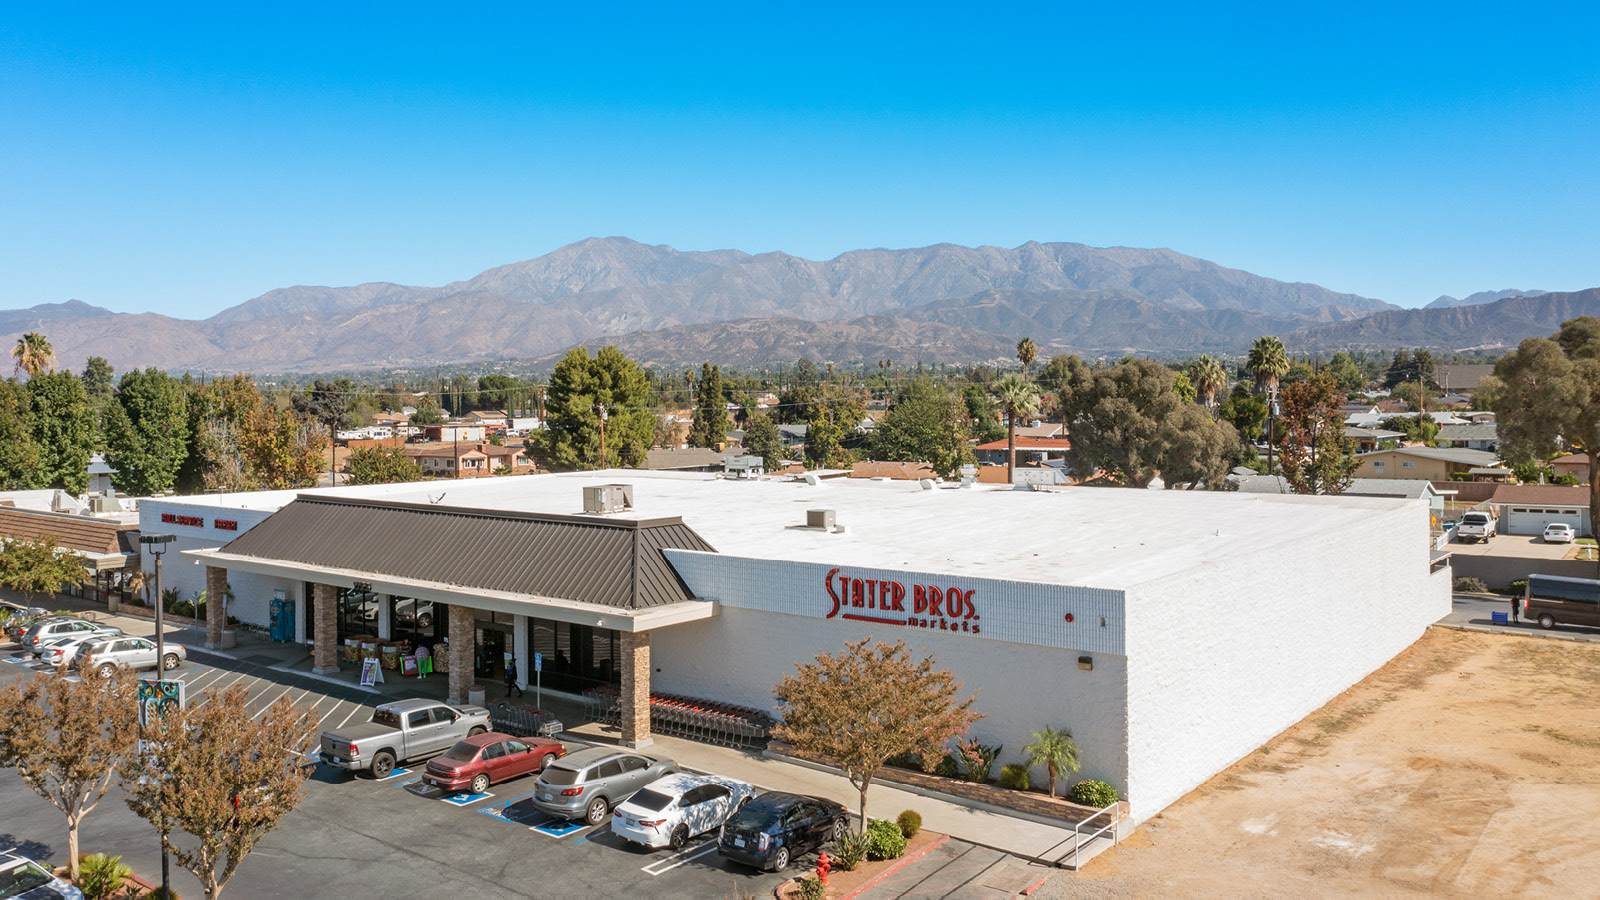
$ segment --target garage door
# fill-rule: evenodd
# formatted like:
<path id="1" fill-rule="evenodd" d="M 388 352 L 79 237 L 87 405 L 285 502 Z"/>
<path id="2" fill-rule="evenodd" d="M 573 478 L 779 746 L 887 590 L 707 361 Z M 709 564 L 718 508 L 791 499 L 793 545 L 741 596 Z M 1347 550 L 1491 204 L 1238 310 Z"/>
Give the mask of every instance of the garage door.
<path id="1" fill-rule="evenodd" d="M 1511 507 L 1505 526 L 1506 534 L 1541 535 L 1547 525 L 1557 523 L 1569 524 L 1581 535 L 1588 534 L 1586 510 L 1572 508 Z"/>

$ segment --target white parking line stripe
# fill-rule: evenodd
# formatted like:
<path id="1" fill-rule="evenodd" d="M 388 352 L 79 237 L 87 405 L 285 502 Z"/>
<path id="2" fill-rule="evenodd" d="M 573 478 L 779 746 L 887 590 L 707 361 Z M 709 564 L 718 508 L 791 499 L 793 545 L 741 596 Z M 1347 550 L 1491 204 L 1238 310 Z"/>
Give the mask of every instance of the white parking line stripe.
<path id="1" fill-rule="evenodd" d="M 193 692 L 199 690 L 202 683 L 209 680 L 213 682 L 221 677 L 226 670 L 214 669 L 199 673 L 195 678 L 186 681 L 186 690 Z"/>
<path id="2" fill-rule="evenodd" d="M 364 709 L 364 706 L 360 704 L 354 704 L 353 708 L 350 713 L 346 715 L 345 719 L 337 727 L 341 728 L 353 717 Z"/>
<path id="3" fill-rule="evenodd" d="M 274 705 L 277 701 L 291 692 L 291 689 L 286 687 L 283 692 L 275 696 L 272 700 L 263 704 L 260 709 L 251 716 L 252 720 L 260 716 Z M 291 704 L 295 701 L 291 699 Z"/>
<path id="4" fill-rule="evenodd" d="M 699 846 L 685 850 L 650 865 L 643 867 L 642 871 L 653 876 L 658 876 L 716 850 L 716 840 L 712 839 Z"/>

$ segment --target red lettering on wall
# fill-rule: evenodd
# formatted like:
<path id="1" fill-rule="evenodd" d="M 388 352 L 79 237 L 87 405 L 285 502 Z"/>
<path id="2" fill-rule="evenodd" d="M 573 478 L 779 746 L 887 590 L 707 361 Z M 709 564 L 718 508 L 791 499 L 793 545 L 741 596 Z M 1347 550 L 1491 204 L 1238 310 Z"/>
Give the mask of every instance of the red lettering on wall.
<path id="1" fill-rule="evenodd" d="M 840 604 L 840 598 L 833 585 L 833 579 L 840 571 L 837 567 L 828 572 L 825 578 L 825 586 L 832 601 L 832 608 L 825 618 L 833 618 L 838 612 Z"/>
<path id="2" fill-rule="evenodd" d="M 923 585 L 917 584 L 913 586 L 913 613 L 916 615 L 921 615 L 927 612 L 927 601 L 926 590 Z"/>
<path id="3" fill-rule="evenodd" d="M 898 582 L 892 582 L 892 607 L 894 610 L 904 612 L 905 610 L 903 603 L 905 592 L 903 585 Z"/>
<path id="4" fill-rule="evenodd" d="M 843 577 L 839 567 L 826 572 L 823 583 L 832 605 L 824 618 L 837 617 L 859 621 L 974 634 L 980 633 L 974 620 L 980 618 L 974 600 L 975 590 L 919 584 L 911 584 L 910 591 L 912 601 L 911 616 L 905 616 L 907 588 L 902 582 L 886 579 Z M 841 607 L 876 611 L 881 614 L 841 612 Z"/>
<path id="5" fill-rule="evenodd" d="M 877 581 L 874 579 L 865 579 L 866 604 L 867 608 L 877 608 Z"/>
<path id="6" fill-rule="evenodd" d="M 214 519 L 213 526 L 217 529 L 222 530 L 237 531 L 238 526 L 236 520 Z"/>
<path id="7" fill-rule="evenodd" d="M 946 614 L 941 609 L 941 604 L 943 601 L 943 593 L 940 588 L 929 586 L 928 591 L 929 602 L 928 607 L 929 614 L 935 616 L 942 616 Z"/>
<path id="8" fill-rule="evenodd" d="M 162 513 L 161 518 L 162 523 L 174 524 L 195 527 L 204 527 L 205 523 L 203 517 L 185 516 L 178 515 L 171 513 Z"/>

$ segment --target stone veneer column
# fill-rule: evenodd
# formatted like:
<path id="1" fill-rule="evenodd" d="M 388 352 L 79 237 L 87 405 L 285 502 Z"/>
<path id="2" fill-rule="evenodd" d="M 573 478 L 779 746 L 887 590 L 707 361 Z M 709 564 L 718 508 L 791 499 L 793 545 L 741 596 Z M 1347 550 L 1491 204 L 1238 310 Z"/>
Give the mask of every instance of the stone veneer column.
<path id="1" fill-rule="evenodd" d="M 313 673 L 320 675 L 335 674 L 339 671 L 337 637 L 337 589 L 333 586 L 318 583 L 313 585 L 313 624 L 314 662 Z"/>
<path id="2" fill-rule="evenodd" d="M 643 748 L 653 744 L 650 727 L 650 632 L 640 632 L 622 632 L 620 636 L 621 662 L 621 744 L 633 748 Z"/>
<path id="3" fill-rule="evenodd" d="M 452 603 L 449 607 L 449 648 L 448 703 L 466 703 L 471 685 L 475 682 L 475 674 L 473 669 L 475 640 L 475 612 L 472 608 Z"/>
<path id="4" fill-rule="evenodd" d="M 205 572 L 207 604 L 206 609 L 206 632 L 205 647 L 211 649 L 219 649 L 222 643 L 222 632 L 226 623 L 225 598 L 228 585 L 227 580 L 227 569 L 208 565 Z"/>

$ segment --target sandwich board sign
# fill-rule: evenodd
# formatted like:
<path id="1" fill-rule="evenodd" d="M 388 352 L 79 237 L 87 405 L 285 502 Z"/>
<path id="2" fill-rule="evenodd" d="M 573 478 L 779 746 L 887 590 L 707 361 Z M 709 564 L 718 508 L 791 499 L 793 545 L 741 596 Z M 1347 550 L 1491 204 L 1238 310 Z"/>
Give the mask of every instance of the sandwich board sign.
<path id="1" fill-rule="evenodd" d="M 383 680 L 380 667 L 380 661 L 375 658 L 364 658 L 362 664 L 360 682 L 361 686 L 371 687 Z"/>

